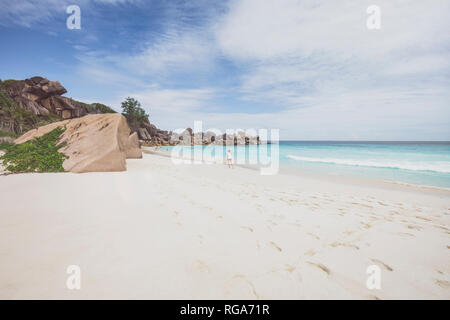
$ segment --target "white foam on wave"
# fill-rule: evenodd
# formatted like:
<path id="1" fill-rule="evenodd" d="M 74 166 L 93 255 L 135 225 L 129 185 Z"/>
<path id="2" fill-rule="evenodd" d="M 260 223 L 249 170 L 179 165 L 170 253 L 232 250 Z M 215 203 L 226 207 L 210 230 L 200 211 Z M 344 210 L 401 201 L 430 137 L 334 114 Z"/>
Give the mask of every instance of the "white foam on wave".
<path id="1" fill-rule="evenodd" d="M 348 165 L 352 166 L 375 167 L 382 168 L 401 169 L 417 171 L 432 171 L 442 173 L 450 173 L 450 162 L 446 162 L 424 163 L 398 162 L 392 161 L 381 161 L 344 159 L 332 158 L 317 158 L 297 156 L 291 155 L 287 155 L 288 158 L 295 160 L 309 162 L 313 162 L 333 164 Z"/>

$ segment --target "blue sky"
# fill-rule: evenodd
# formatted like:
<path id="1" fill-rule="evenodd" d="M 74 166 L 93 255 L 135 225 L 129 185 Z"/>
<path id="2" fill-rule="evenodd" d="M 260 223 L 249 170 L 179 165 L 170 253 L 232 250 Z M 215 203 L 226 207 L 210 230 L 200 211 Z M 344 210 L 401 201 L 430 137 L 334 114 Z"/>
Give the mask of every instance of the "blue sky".
<path id="1" fill-rule="evenodd" d="M 202 120 L 204 128 L 243 128 L 279 128 L 281 139 L 318 140 L 450 140 L 450 2 L 445 0 L 429 2 L 416 0 L 390 1 L 343 0 L 339 1 L 310 0 L 168 1 L 120 0 L 14 0 L 0 0 L 0 32 L 2 47 L 0 51 L 0 79 L 22 79 L 37 75 L 60 81 L 68 91 L 67 96 L 86 102 L 102 102 L 120 110 L 120 103 L 127 95 L 137 98 L 148 111 L 151 122 L 164 129 L 192 127 L 195 120 Z M 81 30 L 66 29 L 66 7 L 73 4 L 81 7 Z M 377 4 L 381 10 L 381 30 L 369 30 L 366 26 L 367 6 Z"/>

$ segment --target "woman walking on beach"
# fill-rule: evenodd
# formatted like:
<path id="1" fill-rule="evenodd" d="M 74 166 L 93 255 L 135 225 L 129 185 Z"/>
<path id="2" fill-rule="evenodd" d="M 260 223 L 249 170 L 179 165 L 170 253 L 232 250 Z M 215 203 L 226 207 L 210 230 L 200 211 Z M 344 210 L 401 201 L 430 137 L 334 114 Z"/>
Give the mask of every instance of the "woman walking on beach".
<path id="1" fill-rule="evenodd" d="M 233 159 L 232 155 L 231 150 L 228 150 L 227 153 L 227 160 L 228 168 L 233 168 L 233 164 L 232 159 Z"/>

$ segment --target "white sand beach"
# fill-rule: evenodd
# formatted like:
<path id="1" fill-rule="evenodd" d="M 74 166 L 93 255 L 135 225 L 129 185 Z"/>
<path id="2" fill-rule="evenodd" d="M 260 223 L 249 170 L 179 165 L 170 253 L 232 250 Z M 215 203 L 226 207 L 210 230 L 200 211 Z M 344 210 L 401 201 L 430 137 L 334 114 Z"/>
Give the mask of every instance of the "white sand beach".
<path id="1" fill-rule="evenodd" d="M 239 167 L 230 170 L 224 165 L 174 165 L 169 158 L 145 153 L 142 160 L 127 160 L 127 172 L 74 174 L 23 174 L 0 176 L 0 299 L 284 299 L 450 299 L 450 191 L 382 183 L 358 182 L 336 178 L 288 175 L 262 176 L 257 171 Z M 81 290 L 71 290 L 66 287 L 67 269 L 71 264 L 81 267 Z M 371 265 L 378 265 L 381 271 L 381 289 L 368 290 L 366 269 Z"/>

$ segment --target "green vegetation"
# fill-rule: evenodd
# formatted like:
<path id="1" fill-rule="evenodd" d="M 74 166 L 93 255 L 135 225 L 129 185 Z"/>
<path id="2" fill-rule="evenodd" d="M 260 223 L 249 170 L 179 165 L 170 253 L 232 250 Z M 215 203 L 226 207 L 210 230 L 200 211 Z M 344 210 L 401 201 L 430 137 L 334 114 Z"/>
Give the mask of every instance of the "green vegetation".
<path id="1" fill-rule="evenodd" d="M 62 121 L 61 120 L 63 119 L 61 117 L 55 114 L 51 113 L 48 114 L 39 116 L 38 121 L 38 123 L 34 126 L 37 127 L 43 126 L 54 122 Z"/>
<path id="2" fill-rule="evenodd" d="M 18 81 L 19 80 L 12 79 L 8 79 L 3 81 L 1 79 L 0 82 L 0 88 L 4 87 L 5 86 L 9 85 Z"/>
<path id="3" fill-rule="evenodd" d="M 93 103 L 89 105 L 87 105 L 89 112 L 96 112 L 105 114 L 106 113 L 118 113 L 111 108 L 103 104 L 99 103 Z"/>
<path id="4" fill-rule="evenodd" d="M 61 134 L 66 130 L 59 127 L 40 137 L 35 138 L 21 144 L 8 144 L 6 143 L 0 144 L 0 148 L 6 152 L 0 159 L 8 171 L 13 172 L 61 172 L 65 171 L 62 165 L 64 160 L 68 157 L 64 154 L 59 152 L 60 148 L 64 147 L 63 143 L 58 145 Z"/>
<path id="5" fill-rule="evenodd" d="M 117 113 L 116 111 L 109 107 L 105 105 L 100 103 L 96 103 L 88 104 L 80 101 L 74 100 L 73 101 L 86 107 L 89 113 L 103 113 L 101 114 L 108 113 Z"/>
<path id="6" fill-rule="evenodd" d="M 0 151 L 2 151 L 7 150 L 11 145 L 12 147 L 12 144 L 7 142 L 0 142 Z M 0 157 L 0 162 L 1 160 L 1 155 Z"/>
<path id="7" fill-rule="evenodd" d="M 17 138 L 21 135 L 12 132 L 0 131 L 0 138 L 5 137 Z"/>
<path id="8" fill-rule="evenodd" d="M 14 131 L 21 133 L 29 130 L 35 127 L 39 123 L 39 119 L 36 115 L 29 111 L 21 108 L 11 99 L 7 93 L 0 89 L 0 119 L 13 122 L 14 126 Z"/>
<path id="9" fill-rule="evenodd" d="M 71 98 L 72 101 L 85 107 L 89 110 L 90 106 L 89 104 L 76 100 Z"/>
<path id="10" fill-rule="evenodd" d="M 38 116 L 33 113 L 18 106 L 14 100 L 4 91 L 0 88 L 0 121 L 13 123 L 12 127 L 16 133 L 20 134 L 27 131 L 40 126 L 46 125 L 53 122 L 61 121 L 61 117 L 55 114 L 49 113 L 48 115 L 44 115 Z"/>
<path id="11" fill-rule="evenodd" d="M 5 87 L 18 81 L 19 80 L 10 79 L 3 81 L 0 78 L 0 128 L 5 131 L 0 132 L 0 137 L 10 136 L 14 138 L 32 129 L 62 120 L 60 116 L 51 112 L 46 115 L 37 115 L 32 112 L 20 107 L 9 95 L 5 89 Z M 79 101 L 73 100 L 74 102 L 86 107 L 89 113 L 117 113 L 112 108 L 100 103 L 87 104 Z M 6 131 L 14 131 L 14 133 L 7 133 Z"/>
<path id="12" fill-rule="evenodd" d="M 122 114 L 126 117 L 131 128 L 137 125 L 142 124 L 148 121 L 148 115 L 145 111 L 141 106 L 141 105 L 136 99 L 128 97 L 124 102 L 122 102 L 121 106 L 123 110 Z"/>

